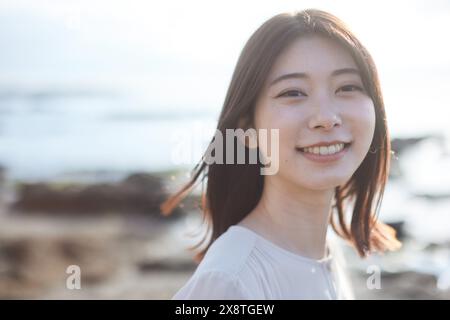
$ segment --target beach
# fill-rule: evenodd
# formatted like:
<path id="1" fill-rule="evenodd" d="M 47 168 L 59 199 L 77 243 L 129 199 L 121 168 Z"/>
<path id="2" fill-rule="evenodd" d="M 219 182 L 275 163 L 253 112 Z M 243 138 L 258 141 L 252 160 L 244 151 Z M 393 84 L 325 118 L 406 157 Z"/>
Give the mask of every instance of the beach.
<path id="1" fill-rule="evenodd" d="M 7 299 L 170 299 L 189 278 L 196 268 L 191 251 L 187 250 L 188 246 L 196 243 L 198 236 L 189 240 L 188 233 L 202 230 L 198 190 L 185 200 L 171 217 L 164 217 L 156 207 L 167 195 L 172 193 L 188 179 L 187 171 L 136 172 L 128 175 L 116 173 L 84 173 L 75 180 L 74 175 L 37 181 L 9 180 L 4 169 L 1 191 L 0 228 L 0 298 Z M 348 245 L 342 244 L 342 250 L 356 299 L 450 299 L 449 263 L 450 247 L 447 219 L 449 204 L 448 196 L 436 191 L 435 197 L 418 193 L 413 197 L 404 195 L 408 188 L 403 185 L 400 171 L 397 167 L 397 176 L 393 175 L 386 191 L 382 214 L 387 222 L 396 228 L 404 245 L 400 251 L 382 256 L 376 255 L 362 261 Z M 70 288 L 68 266 L 79 266 L 81 273 L 80 289 Z M 370 276 L 370 266 L 376 266 L 381 273 L 380 288 L 371 288 L 367 283 Z M 420 213 L 428 209 L 434 207 L 435 221 L 423 222 L 431 217 L 421 217 Z M 421 149 L 417 142 L 411 142 L 412 148 Z M 415 211 L 401 212 L 414 207 Z"/>

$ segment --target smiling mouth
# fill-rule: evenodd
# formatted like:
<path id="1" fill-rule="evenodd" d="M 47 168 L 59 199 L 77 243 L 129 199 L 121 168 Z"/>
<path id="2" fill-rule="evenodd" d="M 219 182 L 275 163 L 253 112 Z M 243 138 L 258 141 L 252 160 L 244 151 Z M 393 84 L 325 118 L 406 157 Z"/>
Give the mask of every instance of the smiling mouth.
<path id="1" fill-rule="evenodd" d="M 319 156 L 331 156 L 331 155 L 340 153 L 344 150 L 347 150 L 352 143 L 351 142 L 349 143 L 344 143 L 344 147 L 339 151 L 332 154 L 324 154 L 308 152 L 303 148 L 297 147 L 295 149 L 300 152 L 306 154 L 314 155 Z"/>

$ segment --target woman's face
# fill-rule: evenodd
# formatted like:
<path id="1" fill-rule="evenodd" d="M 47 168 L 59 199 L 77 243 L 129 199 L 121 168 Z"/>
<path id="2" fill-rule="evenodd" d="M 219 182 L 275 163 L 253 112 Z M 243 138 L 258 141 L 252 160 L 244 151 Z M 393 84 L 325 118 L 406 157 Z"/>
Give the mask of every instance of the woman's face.
<path id="1" fill-rule="evenodd" d="M 363 161 L 370 147 L 375 129 L 375 112 L 373 102 L 365 91 L 355 63 L 350 55 L 343 47 L 329 39 L 317 36 L 312 36 L 297 39 L 279 56 L 272 69 L 257 102 L 255 113 L 255 129 L 279 129 L 279 165 L 278 176 L 302 187 L 317 190 L 326 190 L 343 184 L 348 181 Z M 302 148 L 323 142 L 336 141 L 351 142 L 337 159 L 324 162 L 311 159 L 315 157 L 323 160 L 325 156 L 306 154 Z M 281 76 L 296 73 L 298 75 L 273 82 Z M 316 148 L 316 150 L 332 152 L 334 148 Z M 261 152 L 266 155 L 269 151 L 260 146 Z"/>

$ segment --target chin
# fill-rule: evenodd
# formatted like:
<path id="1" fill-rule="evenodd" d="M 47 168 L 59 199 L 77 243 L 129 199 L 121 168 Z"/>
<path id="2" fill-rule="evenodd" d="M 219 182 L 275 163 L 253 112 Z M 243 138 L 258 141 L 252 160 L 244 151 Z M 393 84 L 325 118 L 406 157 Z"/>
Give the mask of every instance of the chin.
<path id="1" fill-rule="evenodd" d="M 315 177 L 308 178 L 304 176 L 296 181 L 295 180 L 295 184 L 311 190 L 324 191 L 330 190 L 334 190 L 338 186 L 342 186 L 348 181 L 350 177 L 344 176 L 346 177 L 334 177 L 324 178 L 323 176 L 319 178 Z"/>

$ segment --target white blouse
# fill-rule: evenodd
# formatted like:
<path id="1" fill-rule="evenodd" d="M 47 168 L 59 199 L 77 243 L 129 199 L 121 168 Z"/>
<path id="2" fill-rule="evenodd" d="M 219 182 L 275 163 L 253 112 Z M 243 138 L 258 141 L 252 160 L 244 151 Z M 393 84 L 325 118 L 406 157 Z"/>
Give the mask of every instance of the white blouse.
<path id="1" fill-rule="evenodd" d="M 253 231 L 243 226 L 234 225 L 214 241 L 194 273 L 185 285 L 173 296 L 172 300 L 199 299 L 330 299 L 353 299 L 353 294 L 349 283 L 342 269 L 334 257 L 335 250 L 330 248 L 328 256 L 320 261 L 304 257 L 282 248 Z"/>

